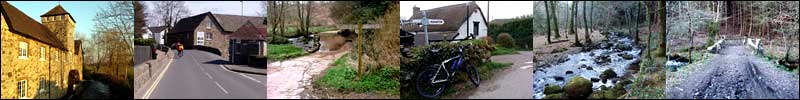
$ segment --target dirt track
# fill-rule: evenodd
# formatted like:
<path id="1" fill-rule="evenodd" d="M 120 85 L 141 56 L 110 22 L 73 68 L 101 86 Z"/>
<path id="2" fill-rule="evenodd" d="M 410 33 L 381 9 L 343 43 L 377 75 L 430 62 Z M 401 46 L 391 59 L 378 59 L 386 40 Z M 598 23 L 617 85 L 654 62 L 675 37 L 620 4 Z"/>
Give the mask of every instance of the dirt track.
<path id="1" fill-rule="evenodd" d="M 798 75 L 779 69 L 772 64 L 761 59 L 755 56 L 750 49 L 743 45 L 738 41 L 726 41 L 723 46 L 719 54 L 706 63 L 700 66 L 692 72 L 684 80 L 673 85 L 668 86 L 666 92 L 669 99 L 797 99 L 800 92 L 800 87 L 798 87 Z"/>

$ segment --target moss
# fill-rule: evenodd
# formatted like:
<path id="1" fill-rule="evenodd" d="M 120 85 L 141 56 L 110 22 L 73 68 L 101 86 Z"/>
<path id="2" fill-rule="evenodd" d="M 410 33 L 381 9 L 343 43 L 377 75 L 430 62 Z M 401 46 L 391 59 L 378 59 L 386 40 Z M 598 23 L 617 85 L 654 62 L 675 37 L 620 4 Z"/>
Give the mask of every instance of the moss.
<path id="1" fill-rule="evenodd" d="M 604 91 L 597 91 L 599 92 L 595 92 L 590 95 L 588 99 L 606 99 L 604 95 L 603 96 Z"/>
<path id="2" fill-rule="evenodd" d="M 544 91 L 544 94 L 554 94 L 563 92 L 563 90 L 560 86 L 556 85 L 549 85 L 551 86 L 547 86 Z"/>
<path id="3" fill-rule="evenodd" d="M 586 99 L 592 92 L 592 85 L 591 81 L 579 76 L 576 76 L 569 80 L 566 86 L 564 87 L 565 91 L 567 97 L 571 99 Z"/>
<path id="4" fill-rule="evenodd" d="M 600 76 L 601 79 L 605 80 L 611 78 L 615 77 L 618 75 L 612 70 L 614 69 L 610 68 L 602 72 L 602 74 Z"/>
<path id="5" fill-rule="evenodd" d="M 553 94 L 547 95 L 543 98 L 541 99 L 567 99 L 565 95 L 562 93 L 556 93 L 558 94 Z"/>

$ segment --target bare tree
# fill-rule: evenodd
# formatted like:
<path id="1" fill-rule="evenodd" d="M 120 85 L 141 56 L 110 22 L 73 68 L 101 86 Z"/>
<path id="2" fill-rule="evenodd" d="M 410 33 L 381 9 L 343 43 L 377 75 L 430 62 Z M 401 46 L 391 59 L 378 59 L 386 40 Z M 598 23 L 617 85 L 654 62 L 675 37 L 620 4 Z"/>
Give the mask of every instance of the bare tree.
<path id="1" fill-rule="evenodd" d="M 184 17 L 189 15 L 190 11 L 184 4 L 186 3 L 183 1 L 154 1 L 152 2 L 155 7 L 153 14 L 159 18 L 161 22 L 161 25 L 169 27 L 171 27 L 175 24 L 176 24 L 178 20 Z M 166 30 L 169 31 L 171 30 Z"/>
<path id="2" fill-rule="evenodd" d="M 102 53 L 103 56 L 98 57 L 98 59 L 105 59 L 104 66 L 111 67 L 109 70 L 113 70 L 116 72 L 110 72 L 108 73 L 118 77 L 125 77 L 130 70 L 129 66 L 133 64 L 133 42 L 132 44 L 134 25 L 134 9 L 132 1 L 117 1 L 115 2 L 110 2 L 108 8 L 99 8 L 101 11 L 95 15 L 94 24 L 95 22 L 95 32 L 99 34 L 95 41 L 99 43 L 93 45 L 98 45 L 102 52 L 97 52 L 98 54 Z"/>

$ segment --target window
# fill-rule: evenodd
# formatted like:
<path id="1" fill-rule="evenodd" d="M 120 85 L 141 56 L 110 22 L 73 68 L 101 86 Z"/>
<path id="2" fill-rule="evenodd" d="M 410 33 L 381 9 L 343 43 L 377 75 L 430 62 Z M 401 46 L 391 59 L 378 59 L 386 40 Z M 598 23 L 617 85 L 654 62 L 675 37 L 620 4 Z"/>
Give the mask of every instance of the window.
<path id="1" fill-rule="evenodd" d="M 18 90 L 19 98 L 27 98 L 27 81 L 25 80 L 20 80 L 22 81 L 18 82 Z"/>
<path id="2" fill-rule="evenodd" d="M 207 34 L 208 36 L 207 35 L 207 40 L 211 40 L 213 35 L 214 34 Z"/>
<path id="3" fill-rule="evenodd" d="M 61 20 L 61 16 L 56 16 L 56 20 Z"/>
<path id="4" fill-rule="evenodd" d="M 47 85 L 46 80 L 44 76 L 41 76 L 39 82 L 40 82 L 39 85 L 39 90 L 40 94 L 41 92 L 45 92 L 47 91 L 47 87 L 46 89 Z"/>
<path id="5" fill-rule="evenodd" d="M 40 56 L 40 60 L 42 61 L 46 60 L 44 59 L 45 57 L 44 51 L 45 51 L 43 47 L 40 47 L 40 54 L 39 52 Z"/>
<path id="6" fill-rule="evenodd" d="M 206 29 L 210 29 L 211 27 L 213 22 L 209 21 L 207 24 Z"/>
<path id="7" fill-rule="evenodd" d="M 27 43 L 23 42 L 20 42 L 19 45 L 19 58 L 22 59 L 28 59 L 28 50 L 27 45 L 28 47 Z"/>
<path id="8" fill-rule="evenodd" d="M 196 45 L 204 45 L 205 33 L 203 32 L 197 32 L 196 37 Z"/>

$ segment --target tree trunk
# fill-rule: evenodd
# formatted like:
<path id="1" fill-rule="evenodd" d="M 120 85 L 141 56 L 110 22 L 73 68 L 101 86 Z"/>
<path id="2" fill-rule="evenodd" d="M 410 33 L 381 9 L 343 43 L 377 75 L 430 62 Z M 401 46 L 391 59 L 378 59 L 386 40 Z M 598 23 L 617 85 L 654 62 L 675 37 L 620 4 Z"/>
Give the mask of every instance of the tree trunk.
<path id="1" fill-rule="evenodd" d="M 652 59 L 656 68 L 664 68 L 664 66 L 666 62 L 666 33 L 666 15 L 665 17 L 666 12 L 665 5 L 666 1 L 658 1 L 657 6 L 657 14 L 656 12 L 658 27 L 658 36 L 659 34 L 658 41 L 658 47 L 655 51 L 655 53 L 653 56 L 657 59 Z"/>
<path id="2" fill-rule="evenodd" d="M 645 51 L 646 51 L 645 56 L 646 59 L 652 59 L 650 55 L 652 40 L 652 27 L 651 18 L 650 11 L 649 7 L 650 5 L 644 1 L 641 1 L 645 4 L 646 12 L 646 21 L 648 25 L 648 33 L 646 46 Z"/>
<path id="3" fill-rule="evenodd" d="M 556 1 L 551 1 L 551 11 L 550 11 L 552 15 L 550 16 L 552 17 L 555 34 L 555 38 L 561 38 L 558 26 L 559 25 L 558 22 L 557 14 L 556 9 L 558 5 L 557 5 Z"/>
<path id="4" fill-rule="evenodd" d="M 574 39 L 573 46 L 581 46 L 581 44 L 578 38 L 578 33 L 577 35 L 575 25 L 576 21 L 575 20 L 577 16 L 577 7 L 578 3 L 577 1 L 572 3 L 570 8 L 571 13 L 569 17 L 569 24 L 568 22 L 569 28 L 569 33 L 573 34 Z"/>
<path id="5" fill-rule="evenodd" d="M 692 54 L 694 49 L 693 44 L 693 39 L 694 41 L 693 37 L 694 37 L 693 31 L 693 27 L 692 16 L 690 12 L 689 10 L 688 12 L 688 8 L 686 12 L 688 17 L 689 23 L 689 32 L 690 38 L 689 36 L 690 41 L 689 50 L 689 63 L 692 63 L 693 61 L 692 57 L 694 56 Z"/>
<path id="6" fill-rule="evenodd" d="M 547 39 L 547 44 L 548 44 L 552 43 L 551 38 L 552 29 L 551 31 L 552 26 L 551 22 L 550 9 L 549 7 L 550 5 L 548 1 L 541 1 L 544 2 L 545 6 L 546 17 L 547 29 L 546 35 Z"/>
<path id="7" fill-rule="evenodd" d="M 587 12 L 586 14 L 587 10 L 586 11 L 587 7 L 586 5 L 587 1 L 584 1 L 583 4 L 583 16 L 584 22 L 585 28 L 584 26 L 585 32 L 585 36 L 584 34 L 586 43 L 585 45 L 587 46 L 591 46 L 592 44 L 591 37 L 590 39 L 591 32 L 589 31 L 589 27 L 587 17 Z"/>

